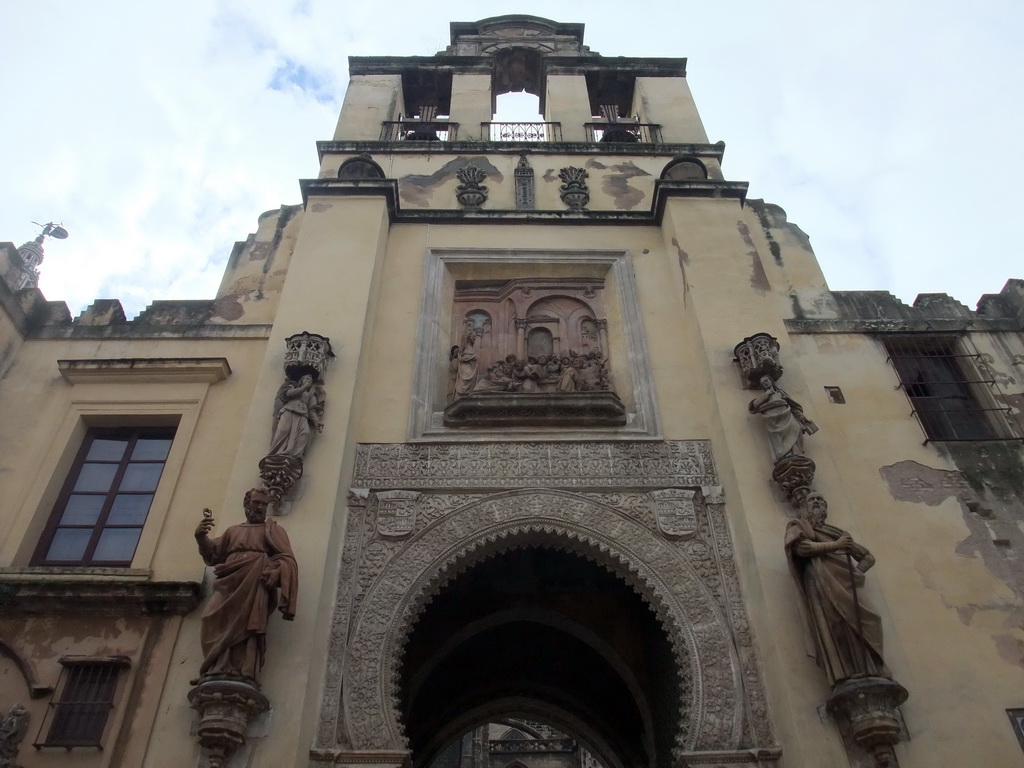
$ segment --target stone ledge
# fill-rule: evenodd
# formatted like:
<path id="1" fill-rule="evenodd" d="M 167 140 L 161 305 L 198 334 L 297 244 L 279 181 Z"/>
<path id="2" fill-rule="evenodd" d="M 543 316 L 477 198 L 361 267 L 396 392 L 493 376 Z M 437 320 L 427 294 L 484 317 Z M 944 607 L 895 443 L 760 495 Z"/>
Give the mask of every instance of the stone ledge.
<path id="1" fill-rule="evenodd" d="M 62 359 L 57 361 L 61 375 L 69 384 L 98 383 L 214 383 L 225 380 L 230 374 L 231 369 L 227 359 L 222 357 L 204 358 L 131 358 L 109 359 Z"/>
<path id="2" fill-rule="evenodd" d="M 474 393 L 459 398 L 444 410 L 444 424 L 448 427 L 604 427 L 625 425 L 627 420 L 625 407 L 615 393 L 606 391 L 594 392 L 542 393 Z"/>
<path id="3" fill-rule="evenodd" d="M 87 614 L 97 616 L 149 615 L 184 615 L 192 611 L 201 601 L 201 585 L 196 582 L 170 582 L 126 581 L 95 576 L 90 580 L 65 577 L 81 575 L 76 573 L 40 573 L 33 578 L 24 578 L 25 572 L 17 574 L 0 573 L 0 613 L 6 616 L 43 616 L 73 614 Z"/>

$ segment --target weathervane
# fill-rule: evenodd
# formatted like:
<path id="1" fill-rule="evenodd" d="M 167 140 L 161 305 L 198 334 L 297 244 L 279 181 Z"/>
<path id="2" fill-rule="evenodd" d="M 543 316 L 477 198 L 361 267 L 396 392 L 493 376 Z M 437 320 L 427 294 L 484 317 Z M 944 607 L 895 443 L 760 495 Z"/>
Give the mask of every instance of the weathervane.
<path id="1" fill-rule="evenodd" d="M 33 221 L 32 223 L 42 227 L 42 232 L 32 241 L 27 242 L 18 248 L 18 252 L 22 260 L 22 273 L 14 286 L 15 291 L 37 286 L 39 277 L 39 266 L 44 259 L 43 244 L 46 237 L 62 240 L 67 238 L 69 233 L 63 226 L 49 222 L 44 225 Z"/>

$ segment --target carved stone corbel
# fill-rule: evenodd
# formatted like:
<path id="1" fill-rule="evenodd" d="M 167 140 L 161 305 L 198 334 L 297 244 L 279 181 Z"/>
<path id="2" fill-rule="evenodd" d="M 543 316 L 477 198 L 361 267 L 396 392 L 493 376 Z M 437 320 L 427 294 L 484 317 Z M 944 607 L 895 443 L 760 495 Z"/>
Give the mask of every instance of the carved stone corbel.
<path id="1" fill-rule="evenodd" d="M 908 699 L 908 691 L 896 681 L 888 678 L 871 676 L 849 679 L 836 684 L 826 703 L 827 710 L 835 720 L 846 742 L 851 762 L 855 767 L 868 766 L 872 768 L 894 768 L 898 763 L 892 747 L 901 740 L 902 727 L 897 708 Z M 866 754 L 857 755 L 861 749 Z"/>
<path id="2" fill-rule="evenodd" d="M 7 715 L 0 720 L 0 768 L 20 768 L 17 762 L 17 758 L 20 744 L 27 732 L 29 717 L 29 713 L 23 705 L 15 703 Z"/>
<path id="3" fill-rule="evenodd" d="M 200 719 L 197 734 L 200 745 L 207 751 L 209 768 L 223 768 L 233 753 L 245 743 L 249 724 L 255 717 L 269 709 L 270 701 L 252 684 L 238 680 L 209 680 L 201 683 L 189 692 L 188 697 L 191 707 L 199 713 Z"/>

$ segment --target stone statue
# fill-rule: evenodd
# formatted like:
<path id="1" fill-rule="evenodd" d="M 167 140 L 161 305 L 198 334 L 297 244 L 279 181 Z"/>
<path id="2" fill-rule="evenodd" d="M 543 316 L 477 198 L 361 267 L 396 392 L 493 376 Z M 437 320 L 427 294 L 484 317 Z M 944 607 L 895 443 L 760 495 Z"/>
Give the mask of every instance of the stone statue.
<path id="1" fill-rule="evenodd" d="M 297 565 L 286 532 L 273 520 L 267 520 L 268 493 L 262 488 L 254 488 L 245 494 L 243 505 L 247 522 L 227 528 L 220 537 L 211 539 L 208 535 L 215 523 L 208 510 L 204 510 L 204 517 L 195 530 L 199 551 L 207 565 L 216 567 L 213 593 L 202 615 L 201 639 L 204 657 L 200 670 L 201 676 L 244 678 L 258 685 L 258 673 L 264 662 L 266 632 L 269 618 L 276 606 L 287 621 L 294 618 L 298 587 Z"/>
<path id="2" fill-rule="evenodd" d="M 883 662 L 881 621 L 878 615 L 865 607 L 859 593 L 864 583 L 864 573 L 875 564 L 874 557 L 862 546 L 855 543 L 849 533 L 826 523 L 828 504 L 821 494 L 811 491 L 805 499 L 801 517 L 790 521 L 786 527 L 785 546 L 792 574 L 800 590 L 813 644 L 813 654 L 832 684 L 854 677 L 873 676 L 890 677 Z"/>
<path id="3" fill-rule="evenodd" d="M 20 743 L 27 732 L 29 717 L 27 709 L 22 704 L 14 704 L 8 714 L 0 722 L 0 768 L 18 768 L 16 761 Z"/>
<path id="4" fill-rule="evenodd" d="M 774 462 L 793 456 L 804 456 L 803 435 L 816 433 L 818 429 L 816 424 L 804 415 L 802 407 L 777 386 L 771 376 L 765 375 L 760 378 L 760 383 L 764 392 L 749 403 L 748 407 L 749 413 L 760 415 L 768 432 Z"/>
<path id="5" fill-rule="evenodd" d="M 319 432 L 323 430 L 323 416 L 325 401 L 325 394 L 322 386 L 318 385 L 311 374 L 305 374 L 297 381 L 288 378 L 279 389 L 274 404 L 274 423 L 270 449 L 270 455 L 283 454 L 299 459 L 303 457 L 310 443 L 313 429 Z"/>

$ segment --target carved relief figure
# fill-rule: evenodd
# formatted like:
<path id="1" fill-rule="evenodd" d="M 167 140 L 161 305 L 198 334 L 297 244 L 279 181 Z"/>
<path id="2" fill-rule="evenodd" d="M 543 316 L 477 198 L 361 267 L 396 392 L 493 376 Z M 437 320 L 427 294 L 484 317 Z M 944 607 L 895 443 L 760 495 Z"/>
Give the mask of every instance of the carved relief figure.
<path id="1" fill-rule="evenodd" d="M 814 434 L 818 429 L 817 425 L 804 415 L 802 407 L 777 386 L 770 376 L 765 375 L 760 378 L 760 383 L 764 392 L 749 403 L 748 407 L 749 413 L 760 415 L 768 432 L 773 459 L 776 463 L 787 457 L 804 455 L 803 438 L 804 434 Z"/>
<path id="2" fill-rule="evenodd" d="M 814 647 L 812 653 L 833 684 L 854 676 L 889 676 L 883 661 L 881 620 L 878 615 L 865 607 L 859 593 L 864 583 L 864 573 L 874 565 L 875 559 L 866 548 L 854 542 L 849 533 L 827 523 L 827 502 L 818 492 L 811 492 L 806 498 L 801 517 L 788 523 L 785 536 L 785 547 L 793 576 L 800 591 Z"/>
<path id="3" fill-rule="evenodd" d="M 227 528 L 220 537 L 210 539 L 209 534 L 214 525 L 213 517 L 206 517 L 196 528 L 194 535 L 205 564 L 216 567 L 213 593 L 202 615 L 201 639 L 204 657 L 200 670 L 201 676 L 222 676 L 247 678 L 255 684 L 264 661 L 266 632 L 269 618 L 275 608 L 280 610 L 285 620 L 294 619 L 298 586 L 297 566 L 286 531 L 273 520 L 267 520 L 268 495 L 262 488 L 254 488 L 245 494 L 243 505 L 247 522 Z"/>
<path id="4" fill-rule="evenodd" d="M 0 768 L 18 768 L 16 761 L 20 744 L 27 732 L 29 717 L 27 709 L 22 704 L 15 704 L 0 723 Z"/>
<path id="5" fill-rule="evenodd" d="M 316 384 L 312 375 L 306 373 L 297 382 L 291 379 L 285 381 L 279 389 L 274 402 L 274 424 L 269 454 L 283 454 L 301 459 L 309 446 L 313 428 L 319 433 L 323 428 L 323 415 L 325 400 L 325 394 L 322 386 Z"/>
<path id="6" fill-rule="evenodd" d="M 473 391 L 477 383 L 478 355 L 475 348 L 477 337 L 474 332 L 470 332 L 465 338 L 462 348 L 454 347 L 452 351 L 452 374 L 455 378 L 454 391 L 454 397 L 459 397 Z"/>

